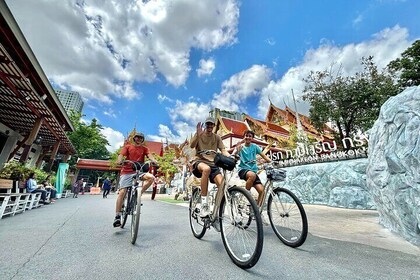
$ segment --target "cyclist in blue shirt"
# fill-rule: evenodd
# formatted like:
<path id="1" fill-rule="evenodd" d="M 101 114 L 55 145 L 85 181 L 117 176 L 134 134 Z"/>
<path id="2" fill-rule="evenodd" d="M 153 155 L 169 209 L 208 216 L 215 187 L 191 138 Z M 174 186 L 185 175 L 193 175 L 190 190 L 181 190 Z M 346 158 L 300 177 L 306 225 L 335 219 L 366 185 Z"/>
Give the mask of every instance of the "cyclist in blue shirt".
<path id="1" fill-rule="evenodd" d="M 234 155 L 239 154 L 240 159 L 239 170 L 238 174 L 241 179 L 246 181 L 246 189 L 249 190 L 253 187 L 257 190 L 258 194 L 258 198 L 257 202 L 258 206 L 261 206 L 263 195 L 263 186 L 261 181 L 257 174 L 256 174 L 258 170 L 256 158 L 257 154 L 261 156 L 266 162 L 271 162 L 271 159 L 264 154 L 259 146 L 251 142 L 255 135 L 253 131 L 249 130 L 244 132 L 244 139 L 236 145 L 236 147 L 233 153 Z"/>

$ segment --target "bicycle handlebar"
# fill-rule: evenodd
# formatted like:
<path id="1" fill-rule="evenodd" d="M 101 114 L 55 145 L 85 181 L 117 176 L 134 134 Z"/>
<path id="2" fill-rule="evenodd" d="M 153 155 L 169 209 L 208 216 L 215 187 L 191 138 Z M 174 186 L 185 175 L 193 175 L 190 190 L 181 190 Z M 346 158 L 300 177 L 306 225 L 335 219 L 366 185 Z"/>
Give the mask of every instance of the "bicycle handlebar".
<path id="1" fill-rule="evenodd" d="M 128 160 L 124 160 L 123 159 L 122 164 L 130 163 L 136 171 L 138 171 L 142 170 L 145 165 L 146 167 L 146 164 L 150 164 L 150 166 L 158 166 L 158 164 L 156 162 L 148 160 L 143 163 L 135 161 Z"/>
<path id="2" fill-rule="evenodd" d="M 212 154 L 216 154 L 218 153 L 214 150 L 201 150 L 203 151 L 199 151 L 198 150 L 197 155 L 201 155 L 203 154 L 208 155 Z"/>
<path id="3" fill-rule="evenodd" d="M 199 151 L 195 154 L 200 155 L 204 155 L 202 154 L 208 155 L 213 154 L 215 155 L 220 153 L 214 150 L 201 150 L 203 151 Z M 230 157 L 235 158 L 233 159 L 238 160 L 239 158 L 239 156 L 237 155 L 230 155 Z M 220 154 L 222 154 L 221 152 Z"/>
<path id="4" fill-rule="evenodd" d="M 273 162 L 268 163 L 264 163 L 263 166 L 264 169 L 274 168 L 275 169 L 281 169 L 279 168 L 280 164 L 277 162 L 271 161 Z"/>
<path id="5" fill-rule="evenodd" d="M 265 170 L 267 169 L 272 168 L 276 169 L 279 168 L 279 163 L 274 161 L 273 161 L 269 163 L 264 163 L 262 164 L 262 168 L 260 168 Z M 245 162 L 245 164 L 253 163 L 257 163 L 257 160 L 252 160 Z"/>

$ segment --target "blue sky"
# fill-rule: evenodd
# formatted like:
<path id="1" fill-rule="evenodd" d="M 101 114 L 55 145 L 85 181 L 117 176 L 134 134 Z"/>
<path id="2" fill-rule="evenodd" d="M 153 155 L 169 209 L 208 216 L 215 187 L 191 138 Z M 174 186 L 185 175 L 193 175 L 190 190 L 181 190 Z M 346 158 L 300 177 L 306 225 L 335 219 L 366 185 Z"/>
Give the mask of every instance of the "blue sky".
<path id="1" fill-rule="evenodd" d="M 360 70 L 360 57 L 373 55 L 378 66 L 383 68 L 420 37 L 420 1 L 414 0 L 341 1 L 217 0 L 142 1 L 38 0 L 6 0 L 7 3 L 50 81 L 57 87 L 78 91 L 85 101 L 84 120 L 98 119 L 104 127 L 103 131 L 110 143 L 110 150 L 116 149 L 134 126 L 146 134 L 147 140 L 181 142 L 195 131 L 195 124 L 204 119 L 213 107 L 244 112 L 256 118 L 265 118 L 270 98 L 275 105 L 282 108 L 286 104 L 293 106 L 291 96 L 292 88 L 298 100 L 298 111 L 307 114 L 309 105 L 301 100 L 304 84 L 302 80 L 310 71 L 325 70 L 335 63 L 342 65 L 344 74 L 350 75 Z"/>

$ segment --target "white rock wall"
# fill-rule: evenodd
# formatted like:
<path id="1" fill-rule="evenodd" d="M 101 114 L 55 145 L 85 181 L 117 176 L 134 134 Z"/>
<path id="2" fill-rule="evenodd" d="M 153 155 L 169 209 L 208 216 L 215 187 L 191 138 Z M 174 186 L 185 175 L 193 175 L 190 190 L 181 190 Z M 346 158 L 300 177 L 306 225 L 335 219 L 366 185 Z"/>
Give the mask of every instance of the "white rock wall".
<path id="1" fill-rule="evenodd" d="M 415 244 L 420 245 L 420 119 L 420 86 L 408 88 L 398 95 L 389 99 L 381 108 L 380 116 L 369 133 L 369 162 L 367 168 L 367 182 L 369 189 L 372 194 L 380 216 L 380 223 Z"/>
<path id="2" fill-rule="evenodd" d="M 274 184 L 291 189 L 300 199 L 304 203 L 317 204 L 321 204 L 330 206 L 357 209 L 376 209 L 372 197 L 368 191 L 366 181 L 366 175 L 367 158 L 363 159 L 349 160 L 335 162 L 321 163 L 299 166 L 284 168 L 288 171 L 286 181 Z"/>

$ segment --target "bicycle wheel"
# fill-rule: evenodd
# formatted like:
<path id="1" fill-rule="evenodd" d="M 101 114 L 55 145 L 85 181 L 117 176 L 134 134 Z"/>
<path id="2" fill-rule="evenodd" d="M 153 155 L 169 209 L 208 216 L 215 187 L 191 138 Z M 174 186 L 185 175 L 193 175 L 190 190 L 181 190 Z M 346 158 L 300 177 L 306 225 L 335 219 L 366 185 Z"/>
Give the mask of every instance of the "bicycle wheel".
<path id="1" fill-rule="evenodd" d="M 201 202 L 201 190 L 197 187 L 193 192 L 193 193 L 190 200 L 189 207 L 189 214 L 190 226 L 194 236 L 199 239 L 201 239 L 204 235 L 207 229 L 203 221 L 199 216 L 199 212 L 198 209 L 200 208 Z"/>
<path id="2" fill-rule="evenodd" d="M 273 229 L 278 238 L 286 245 L 292 247 L 297 247 L 302 245 L 306 239 L 308 231 L 308 227 L 306 214 L 300 201 L 290 190 L 282 188 L 277 188 L 273 190 L 274 196 L 271 193 L 268 199 L 268 203 L 267 210 L 270 222 Z"/>
<path id="3" fill-rule="evenodd" d="M 131 193 L 131 187 L 127 188 L 126 189 L 123 202 L 122 209 L 121 208 L 122 214 L 122 222 L 120 227 L 123 228 L 124 228 L 125 225 L 129 214 L 130 208 L 129 210 L 130 196 L 127 194 Z"/>
<path id="4" fill-rule="evenodd" d="M 237 266 L 247 269 L 252 267 L 259 261 L 263 247 L 263 227 L 261 217 L 255 201 L 245 189 L 234 186 L 229 189 L 227 198 L 223 197 L 220 207 L 219 214 L 219 220 L 221 228 L 221 233 L 224 246 L 229 256 Z"/>
<path id="5" fill-rule="evenodd" d="M 137 190 L 133 193 L 132 200 L 132 204 L 131 202 L 132 208 L 131 206 L 132 211 L 131 230 L 131 244 L 135 244 L 137 238 L 139 227 L 141 211 L 141 194 L 142 193 Z"/>

